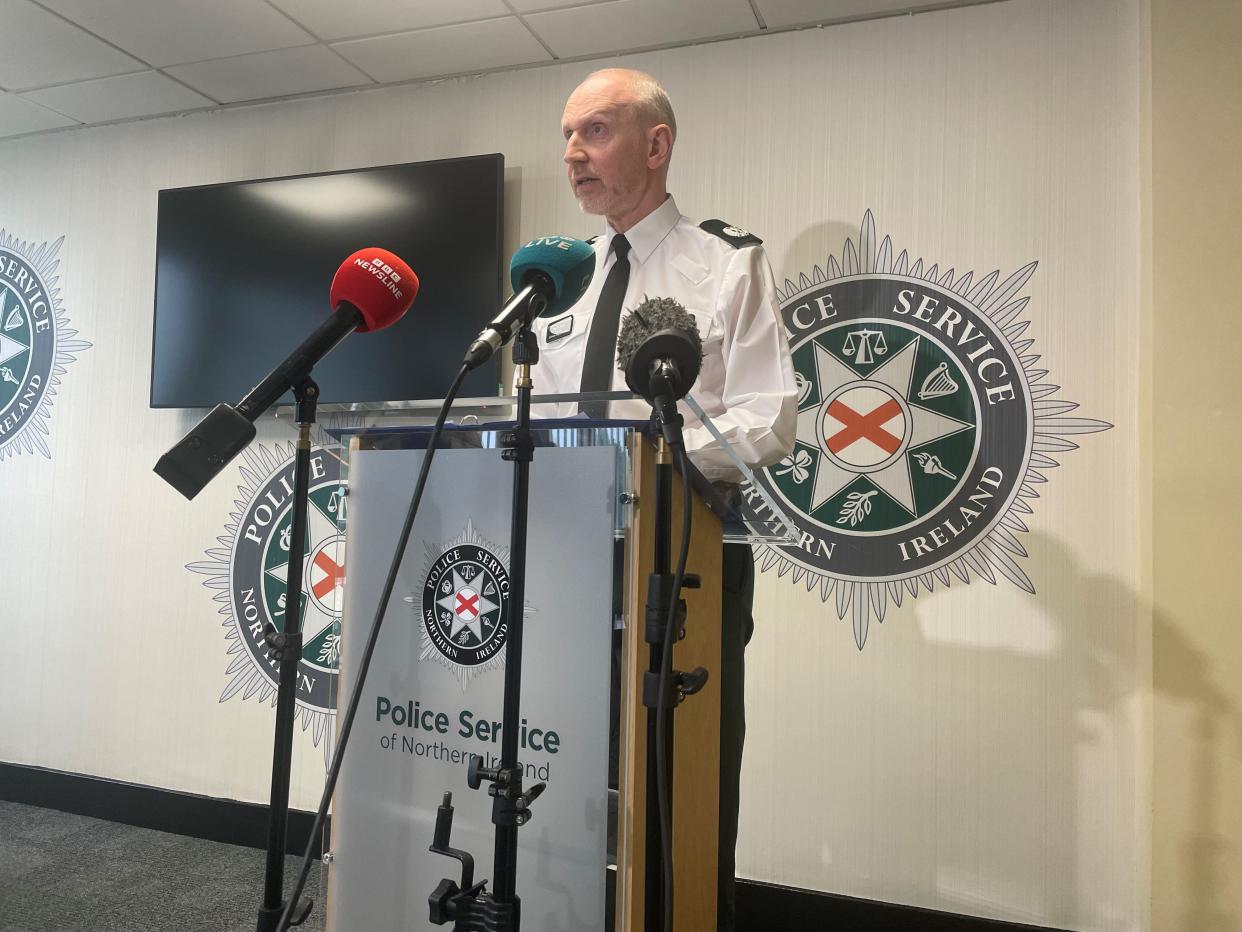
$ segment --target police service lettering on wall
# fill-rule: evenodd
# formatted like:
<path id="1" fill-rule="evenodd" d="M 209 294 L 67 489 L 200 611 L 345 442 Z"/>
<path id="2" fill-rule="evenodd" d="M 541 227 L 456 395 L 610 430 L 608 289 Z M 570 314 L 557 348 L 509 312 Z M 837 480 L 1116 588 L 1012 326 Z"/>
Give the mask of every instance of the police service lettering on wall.
<path id="1" fill-rule="evenodd" d="M 57 257 L 63 238 L 36 246 L 0 231 L 0 461 L 19 452 L 38 452 L 50 458 L 48 421 L 56 391 L 66 366 L 92 344 L 75 338 L 78 332 L 69 328 L 55 274 L 60 261 Z"/>
<path id="2" fill-rule="evenodd" d="M 789 508 L 800 538 L 796 545 L 763 545 L 756 555 L 762 567 L 818 590 L 826 603 L 834 598 L 838 618 L 851 617 L 857 647 L 864 646 L 872 617 L 882 622 L 889 605 L 951 583 L 980 577 L 995 585 L 997 573 L 1033 595 L 1036 589 L 1018 561 L 1028 555 L 1019 537 L 1055 457 L 1078 448 L 1070 437 L 1109 429 L 1107 422 L 1071 416 L 1077 404 L 1059 399 L 1029 335 L 1028 299 L 1020 294 L 1038 265 L 1032 261 L 1003 280 L 997 270 L 981 278 L 895 253 L 889 236 L 878 243 L 872 214 L 867 211 L 858 240 L 846 241 L 840 263 L 835 256 L 796 283 L 788 279 L 779 295 L 799 390 L 796 446 L 788 458 L 755 474 L 757 481 Z M 762 499 L 750 488 L 745 499 L 759 519 L 773 519 Z"/>

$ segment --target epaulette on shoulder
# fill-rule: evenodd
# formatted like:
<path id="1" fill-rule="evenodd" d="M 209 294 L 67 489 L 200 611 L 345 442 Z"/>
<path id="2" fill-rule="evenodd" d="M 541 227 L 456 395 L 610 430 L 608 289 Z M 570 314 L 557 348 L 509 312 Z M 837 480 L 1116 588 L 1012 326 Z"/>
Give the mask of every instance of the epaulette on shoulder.
<path id="1" fill-rule="evenodd" d="M 700 228 L 724 240 L 737 248 L 752 245 L 762 244 L 763 240 L 749 232 L 718 219 L 712 219 L 701 222 Z"/>

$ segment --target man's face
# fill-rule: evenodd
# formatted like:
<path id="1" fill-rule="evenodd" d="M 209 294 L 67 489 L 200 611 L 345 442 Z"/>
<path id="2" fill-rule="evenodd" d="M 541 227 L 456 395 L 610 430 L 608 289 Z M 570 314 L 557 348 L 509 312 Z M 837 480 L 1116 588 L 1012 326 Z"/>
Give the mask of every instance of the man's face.
<path id="1" fill-rule="evenodd" d="M 566 144 L 564 156 L 572 189 L 583 212 L 612 217 L 625 215 L 638 205 L 648 184 L 648 132 L 640 123 L 624 85 L 615 79 L 597 78 L 582 84 L 569 98 L 561 121 Z"/>

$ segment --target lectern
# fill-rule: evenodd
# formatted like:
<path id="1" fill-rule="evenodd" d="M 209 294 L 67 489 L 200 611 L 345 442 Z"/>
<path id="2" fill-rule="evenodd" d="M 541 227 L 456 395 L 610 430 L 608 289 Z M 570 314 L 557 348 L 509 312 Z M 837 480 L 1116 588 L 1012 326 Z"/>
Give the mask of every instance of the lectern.
<path id="1" fill-rule="evenodd" d="M 492 837 L 489 798 L 466 785 L 469 756 L 498 756 L 505 636 L 519 620 L 524 626 L 520 753 L 526 784 L 547 783 L 520 832 L 517 881 L 523 928 L 543 932 L 646 932 L 651 865 L 647 720 L 642 681 L 650 661 L 642 621 L 655 554 L 657 442 L 643 423 L 576 419 L 536 422 L 531 484 L 525 606 L 507 602 L 511 467 L 500 457 L 504 424 L 457 424 L 445 431 L 384 624 L 334 798 L 327 883 L 326 926 L 334 932 L 432 930 L 426 898 L 454 864 L 429 852 L 438 807 L 449 791 L 455 811 L 453 846 L 474 853 L 480 879 L 490 874 Z M 723 538 L 744 539 L 748 528 L 703 478 L 693 473 L 693 530 L 687 572 L 698 575 L 699 587 L 682 591 L 688 607 L 684 638 L 674 647 L 674 669 L 706 668 L 713 675 L 675 711 L 672 799 L 677 932 L 711 932 L 716 928 L 721 560 Z M 340 705 L 353 687 L 351 661 L 360 652 L 430 432 L 426 428 L 381 426 L 339 430 L 348 492 L 343 515 L 345 576 L 339 685 Z M 620 771 L 615 803 L 616 864 L 609 857 L 609 698 L 613 628 L 621 629 Z M 670 483 L 673 548 L 680 541 L 682 484 Z M 614 559 L 623 553 L 620 600 L 614 597 Z"/>

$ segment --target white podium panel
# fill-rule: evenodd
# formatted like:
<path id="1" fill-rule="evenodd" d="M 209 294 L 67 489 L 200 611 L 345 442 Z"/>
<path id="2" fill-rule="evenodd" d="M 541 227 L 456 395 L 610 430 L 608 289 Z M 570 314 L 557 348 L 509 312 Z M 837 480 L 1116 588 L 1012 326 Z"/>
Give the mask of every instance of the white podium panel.
<path id="1" fill-rule="evenodd" d="M 456 811 L 451 844 L 475 855 L 475 881 L 493 877 L 492 798 L 465 783 L 469 754 L 480 753 L 493 765 L 499 760 L 505 640 L 519 608 L 508 600 L 513 469 L 494 449 L 439 449 L 369 672 L 334 800 L 326 925 L 333 932 L 405 932 L 437 929 L 429 923 L 427 897 L 443 876 L 459 880 L 458 862 L 428 852 L 443 792 L 451 790 Z M 613 534 L 617 496 L 617 448 L 538 447 L 531 470 L 520 753 L 526 787 L 543 780 L 548 790 L 533 804 L 533 820 L 520 830 L 517 881 L 524 927 L 549 932 L 595 932 L 604 928 Z M 416 449 L 356 449 L 350 453 L 346 569 L 339 703 L 346 702 L 424 452 Z"/>

